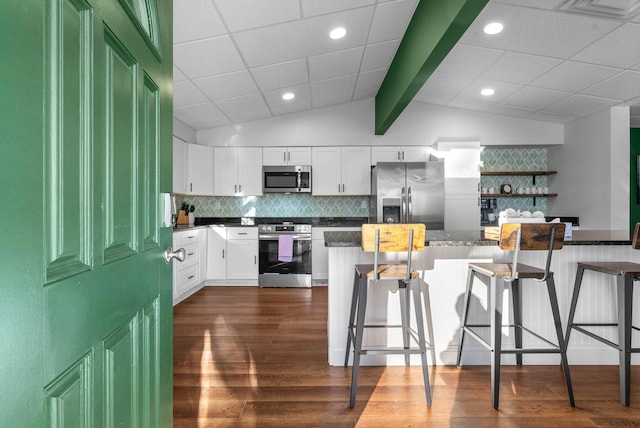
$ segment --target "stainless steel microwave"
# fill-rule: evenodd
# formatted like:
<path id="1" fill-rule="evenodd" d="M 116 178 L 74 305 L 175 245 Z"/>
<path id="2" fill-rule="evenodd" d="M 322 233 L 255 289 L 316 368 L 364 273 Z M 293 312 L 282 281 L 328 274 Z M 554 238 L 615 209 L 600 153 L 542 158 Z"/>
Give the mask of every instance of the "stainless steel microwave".
<path id="1" fill-rule="evenodd" d="M 311 166 L 263 166 L 263 193 L 311 193 Z"/>

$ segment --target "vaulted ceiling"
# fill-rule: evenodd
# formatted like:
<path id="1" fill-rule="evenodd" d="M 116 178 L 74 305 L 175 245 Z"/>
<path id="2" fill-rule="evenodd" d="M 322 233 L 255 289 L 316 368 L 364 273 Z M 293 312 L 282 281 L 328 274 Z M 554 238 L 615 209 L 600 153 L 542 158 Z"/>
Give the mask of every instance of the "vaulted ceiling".
<path id="1" fill-rule="evenodd" d="M 197 130 L 243 122 L 375 97 L 417 5 L 418 0 L 174 0 L 174 115 Z M 558 123 L 566 123 L 616 105 L 632 105 L 632 126 L 640 127 L 640 80 L 640 0 L 491 0 L 416 95 L 414 101 Z M 489 36 L 483 32 L 483 26 L 492 21 L 500 21 L 505 27 L 500 34 Z M 347 29 L 347 35 L 338 41 L 328 38 L 329 31 L 339 25 Z M 496 92 L 491 96 L 482 96 L 480 90 L 490 87 Z M 293 92 L 296 97 L 288 101 L 281 99 L 285 92 Z"/>

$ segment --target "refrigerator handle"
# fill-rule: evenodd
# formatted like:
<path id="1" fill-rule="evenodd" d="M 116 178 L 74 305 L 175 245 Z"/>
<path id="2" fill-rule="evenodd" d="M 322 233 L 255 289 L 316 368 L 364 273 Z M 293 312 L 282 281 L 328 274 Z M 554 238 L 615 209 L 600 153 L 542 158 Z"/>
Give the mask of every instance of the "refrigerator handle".
<path id="1" fill-rule="evenodd" d="M 408 223 L 412 222 L 412 193 L 411 186 L 408 186 L 407 195 L 408 203 L 407 222 Z"/>
<path id="2" fill-rule="evenodd" d="M 406 217 L 407 217 L 406 196 L 405 188 L 406 187 L 402 186 L 401 193 L 401 206 L 400 221 L 401 223 L 405 223 L 407 222 Z"/>

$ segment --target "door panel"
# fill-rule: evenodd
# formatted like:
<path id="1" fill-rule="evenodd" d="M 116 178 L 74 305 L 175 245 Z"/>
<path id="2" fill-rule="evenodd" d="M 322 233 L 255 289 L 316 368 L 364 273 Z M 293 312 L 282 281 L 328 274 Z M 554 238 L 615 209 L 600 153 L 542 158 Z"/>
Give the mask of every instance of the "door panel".
<path id="1" fill-rule="evenodd" d="M 136 254 L 135 236 L 136 228 L 138 195 L 137 190 L 137 146 L 136 123 L 137 103 L 136 80 L 137 66 L 122 44 L 108 29 L 104 34 L 105 52 L 103 68 L 104 86 L 104 94 L 103 105 L 99 107 L 103 114 L 105 148 L 103 162 L 104 172 L 104 226 L 103 234 L 106 238 L 103 259 L 105 264 Z"/>
<path id="2" fill-rule="evenodd" d="M 91 75 L 88 71 L 91 67 L 91 12 L 86 3 L 80 1 L 54 0 L 49 5 L 46 34 L 48 73 L 46 79 L 49 98 L 46 103 L 48 120 L 47 124 L 46 177 L 46 208 L 48 220 L 46 224 L 47 280 L 54 281 L 91 269 L 91 248 L 89 232 L 91 225 L 90 197 L 92 180 L 90 164 L 91 144 Z"/>
<path id="3" fill-rule="evenodd" d="M 0 48 L 10 63 L 0 83 L 5 96 L 0 104 L 0 117 L 13 125 L 4 131 L 6 144 L 0 145 L 0 178 L 6 187 L 3 195 L 9 204 L 21 209 L 18 218 L 2 225 L 1 252 L 18 256 L 1 259 L 3 310 L 0 319 L 0 380 L 0 427 L 85 427 L 89 426 L 168 427 L 172 425 L 172 311 L 171 266 L 164 263 L 161 251 L 171 243 L 172 229 L 160 227 L 160 192 L 171 191 L 171 146 L 172 0 L 161 1 L 157 10 L 154 0 L 136 0 L 128 3 L 152 13 L 145 18 L 159 22 L 148 26 L 146 37 L 117 0 L 25 0 L 7 3 L 0 17 L 0 28 L 12 35 Z M 150 46 L 150 36 L 159 36 L 158 51 Z"/>

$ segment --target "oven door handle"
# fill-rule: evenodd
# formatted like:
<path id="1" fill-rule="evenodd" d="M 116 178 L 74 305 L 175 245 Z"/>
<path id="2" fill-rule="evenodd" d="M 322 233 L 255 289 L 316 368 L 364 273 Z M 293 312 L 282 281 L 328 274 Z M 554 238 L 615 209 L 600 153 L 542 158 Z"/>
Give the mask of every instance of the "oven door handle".
<path id="1" fill-rule="evenodd" d="M 311 236 L 309 235 L 288 235 L 291 236 L 295 240 L 299 240 L 304 241 L 311 240 Z M 259 235 L 259 240 L 278 240 L 278 235 Z"/>

